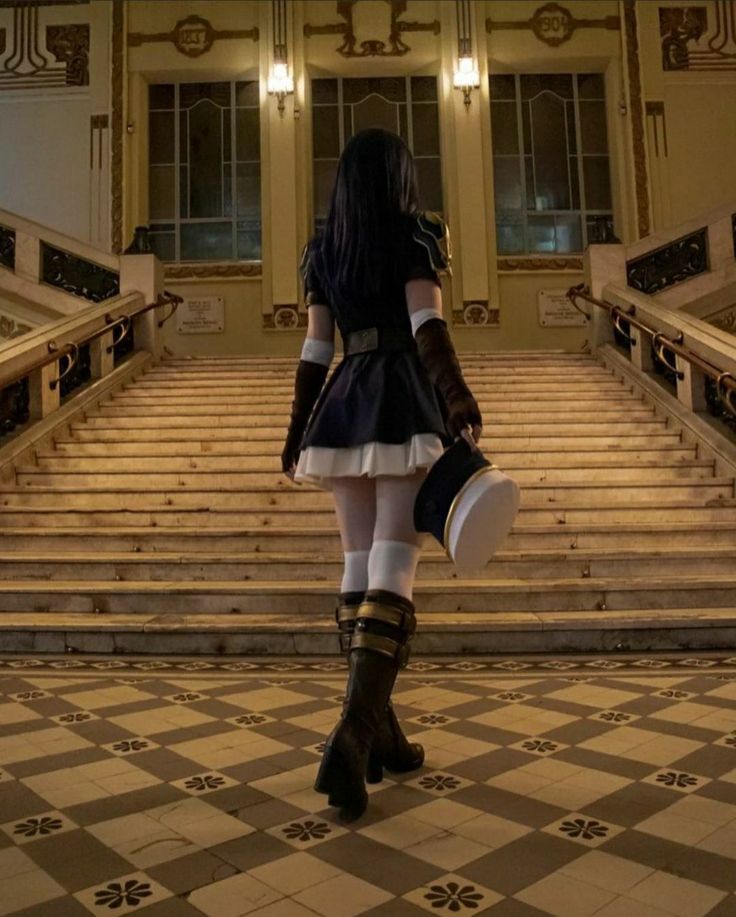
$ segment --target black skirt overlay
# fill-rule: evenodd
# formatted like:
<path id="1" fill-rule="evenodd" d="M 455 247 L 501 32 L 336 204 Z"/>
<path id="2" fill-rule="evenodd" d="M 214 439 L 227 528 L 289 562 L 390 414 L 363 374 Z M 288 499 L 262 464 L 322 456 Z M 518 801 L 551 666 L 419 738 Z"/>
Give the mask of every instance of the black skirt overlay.
<path id="1" fill-rule="evenodd" d="M 378 350 L 346 356 L 338 365 L 327 382 L 315 406 L 300 446 L 302 450 L 310 446 L 345 448 L 372 442 L 395 444 L 403 443 L 418 433 L 437 433 L 445 446 L 453 442 L 447 433 L 438 395 L 420 361 L 415 346 L 409 350 L 388 352 Z"/>

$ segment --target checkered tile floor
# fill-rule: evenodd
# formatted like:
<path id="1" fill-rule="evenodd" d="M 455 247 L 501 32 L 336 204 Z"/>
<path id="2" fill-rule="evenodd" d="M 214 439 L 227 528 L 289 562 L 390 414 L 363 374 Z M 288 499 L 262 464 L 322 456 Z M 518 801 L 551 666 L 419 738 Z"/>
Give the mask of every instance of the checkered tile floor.
<path id="1" fill-rule="evenodd" d="M 0 657 L 0 915 L 59 917 L 142 913 L 147 917 L 353 915 L 489 914 L 493 917 L 734 917 L 736 910 L 736 658 L 722 655 L 415 660 L 400 676 L 393 700 L 409 735 L 427 747 L 425 767 L 372 787 L 368 812 L 357 822 L 342 825 L 312 786 L 322 742 L 337 718 L 346 672 L 340 661 L 318 661 Z"/>

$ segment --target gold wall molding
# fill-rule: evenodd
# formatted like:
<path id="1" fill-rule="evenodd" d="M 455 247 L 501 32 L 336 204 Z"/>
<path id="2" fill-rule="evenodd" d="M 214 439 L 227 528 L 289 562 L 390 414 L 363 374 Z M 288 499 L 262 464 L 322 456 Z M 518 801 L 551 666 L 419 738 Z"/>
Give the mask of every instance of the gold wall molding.
<path id="1" fill-rule="evenodd" d="M 736 71 L 736 0 L 712 0 L 713 26 L 709 31 L 707 6 L 662 7 L 658 9 L 663 71 Z"/>
<path id="2" fill-rule="evenodd" d="M 636 0 L 624 0 L 624 9 L 627 67 L 629 87 L 629 110 L 631 117 L 631 125 L 636 201 L 638 237 L 643 238 L 651 232 L 650 215 L 650 204 L 647 171 L 644 124 L 636 6 Z"/>
<path id="3" fill-rule="evenodd" d="M 539 7 L 528 20 L 495 20 L 487 17 L 485 25 L 488 33 L 498 30 L 530 29 L 536 38 L 552 47 L 557 47 L 570 39 L 576 30 L 586 28 L 597 28 L 611 30 L 620 30 L 620 23 L 617 16 L 607 16 L 599 19 L 577 18 L 566 8 L 554 2 Z"/>
<path id="4" fill-rule="evenodd" d="M 275 304 L 273 314 L 262 313 L 262 327 L 267 330 L 279 330 L 283 331 L 298 330 L 306 328 L 308 324 L 308 320 L 306 312 L 299 312 L 297 304 Z"/>
<path id="5" fill-rule="evenodd" d="M 500 326 L 500 314 L 497 308 L 490 309 L 487 298 L 482 300 L 464 300 L 462 309 L 452 309 L 452 321 L 454 326 L 473 327 L 489 327 Z"/>
<path id="6" fill-rule="evenodd" d="M 176 280 L 197 279 L 206 279 L 213 280 L 262 276 L 262 262 L 211 262 L 202 264 L 186 263 L 164 263 L 164 274 L 166 279 Z"/>
<path id="7" fill-rule="evenodd" d="M 12 5 L 13 15 L 13 24 L 8 36 L 8 29 L 0 29 L 0 54 L 10 49 L 0 68 L 0 90 L 46 89 L 89 86 L 89 76 L 90 27 L 88 23 L 74 23 L 45 26 L 45 47 L 60 66 L 52 66 L 40 49 L 40 36 L 38 3 Z"/>
<path id="8" fill-rule="evenodd" d="M 647 118 L 651 125 L 651 131 L 654 143 L 654 156 L 658 158 L 661 155 L 668 158 L 668 143 L 667 139 L 665 106 L 663 101 L 645 101 L 645 113 Z M 660 143 L 660 134 L 661 136 L 661 146 Z"/>
<path id="9" fill-rule="evenodd" d="M 497 269 L 499 273 L 527 272 L 539 272 L 570 271 L 579 272 L 583 270 L 583 257 L 560 257 L 540 258 L 515 257 L 513 258 L 499 258 L 497 262 Z"/>
<path id="10" fill-rule="evenodd" d="M 122 253 L 123 223 L 123 199 L 124 195 L 123 180 L 124 93 L 125 45 L 124 12 L 123 0 L 113 0 L 112 15 L 111 89 L 112 99 L 111 140 L 111 199 L 110 224 L 112 251 L 117 254 Z"/>
<path id="11" fill-rule="evenodd" d="M 407 5 L 406 0 L 384 0 L 390 7 L 391 15 L 387 49 L 385 40 L 376 38 L 363 40 L 360 44 L 360 49 L 356 51 L 357 37 L 354 30 L 353 9 L 358 0 L 336 0 L 336 13 L 343 17 L 344 21 L 319 25 L 304 24 L 303 33 L 307 39 L 315 35 L 327 35 L 334 34 L 343 36 L 342 44 L 335 50 L 345 58 L 375 56 L 383 57 L 394 56 L 402 56 L 412 49 L 401 38 L 402 33 L 409 32 L 429 31 L 438 36 L 441 28 L 439 20 L 425 21 L 404 21 L 399 18 L 406 10 Z"/>
<path id="12" fill-rule="evenodd" d="M 196 15 L 191 15 L 178 21 L 170 32 L 150 33 L 132 32 L 128 34 L 128 47 L 138 47 L 145 43 L 168 42 L 172 43 L 178 51 L 188 57 L 195 58 L 207 53 L 217 40 L 251 38 L 254 42 L 259 40 L 259 27 L 239 30 L 216 30 L 208 20 Z"/>

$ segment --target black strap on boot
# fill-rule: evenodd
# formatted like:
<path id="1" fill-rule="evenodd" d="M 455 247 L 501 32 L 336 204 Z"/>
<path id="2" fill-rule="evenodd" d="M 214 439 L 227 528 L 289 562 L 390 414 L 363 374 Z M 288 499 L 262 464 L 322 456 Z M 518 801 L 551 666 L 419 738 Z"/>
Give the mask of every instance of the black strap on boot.
<path id="1" fill-rule="evenodd" d="M 335 614 L 335 617 L 339 632 L 339 643 L 341 652 L 347 654 L 350 649 L 352 637 L 354 633 L 358 610 L 365 596 L 365 590 L 339 593 Z"/>
<path id="2" fill-rule="evenodd" d="M 351 642 L 351 650 L 364 649 L 386 656 L 394 660 L 399 668 L 405 667 L 408 661 L 410 652 L 409 643 L 416 629 L 415 610 L 413 603 L 402 595 L 386 590 L 369 590 L 359 608 Z"/>

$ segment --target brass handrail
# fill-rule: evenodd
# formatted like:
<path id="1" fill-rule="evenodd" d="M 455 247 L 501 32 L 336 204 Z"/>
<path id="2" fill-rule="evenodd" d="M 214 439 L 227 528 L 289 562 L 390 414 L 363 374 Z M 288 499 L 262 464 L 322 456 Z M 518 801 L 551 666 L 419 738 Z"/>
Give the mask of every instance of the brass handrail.
<path id="1" fill-rule="evenodd" d="M 108 353 L 126 336 L 132 326 L 132 319 L 152 309 L 169 304 L 173 305 L 172 311 L 157 323 L 159 327 L 172 315 L 183 298 L 175 294 L 166 291 L 158 295 L 155 302 L 145 305 L 133 311 L 114 318 L 109 313 L 104 316 L 106 324 L 101 328 L 85 336 L 74 342 L 68 341 L 60 347 L 53 340 L 48 342 L 47 346 L 49 351 L 48 355 L 39 359 L 3 380 L 2 388 L 8 387 L 24 378 L 33 372 L 74 353 L 74 357 L 70 360 L 70 364 L 61 375 L 49 383 L 52 390 L 71 369 L 77 360 L 79 346 L 102 336 L 121 324 L 126 328 L 114 344 L 106 349 Z"/>
<path id="2" fill-rule="evenodd" d="M 567 293 L 568 300 L 577 308 L 575 299 L 579 299 L 607 310 L 612 317 L 615 326 L 630 342 L 634 347 L 636 341 L 620 328 L 619 323 L 622 317 L 630 324 L 652 336 L 656 357 L 673 372 L 677 374 L 678 379 L 684 379 L 684 373 L 668 362 L 663 353 L 665 347 L 697 367 L 701 372 L 714 380 L 716 384 L 716 390 L 727 410 L 736 418 L 736 403 L 732 400 L 736 394 L 736 377 L 729 372 L 725 372 L 707 361 L 695 352 L 683 344 L 684 336 L 680 331 L 674 339 L 668 337 L 662 332 L 657 331 L 636 318 L 636 308 L 633 304 L 625 311 L 620 307 L 593 297 L 585 284 L 581 283 L 570 288 Z"/>

